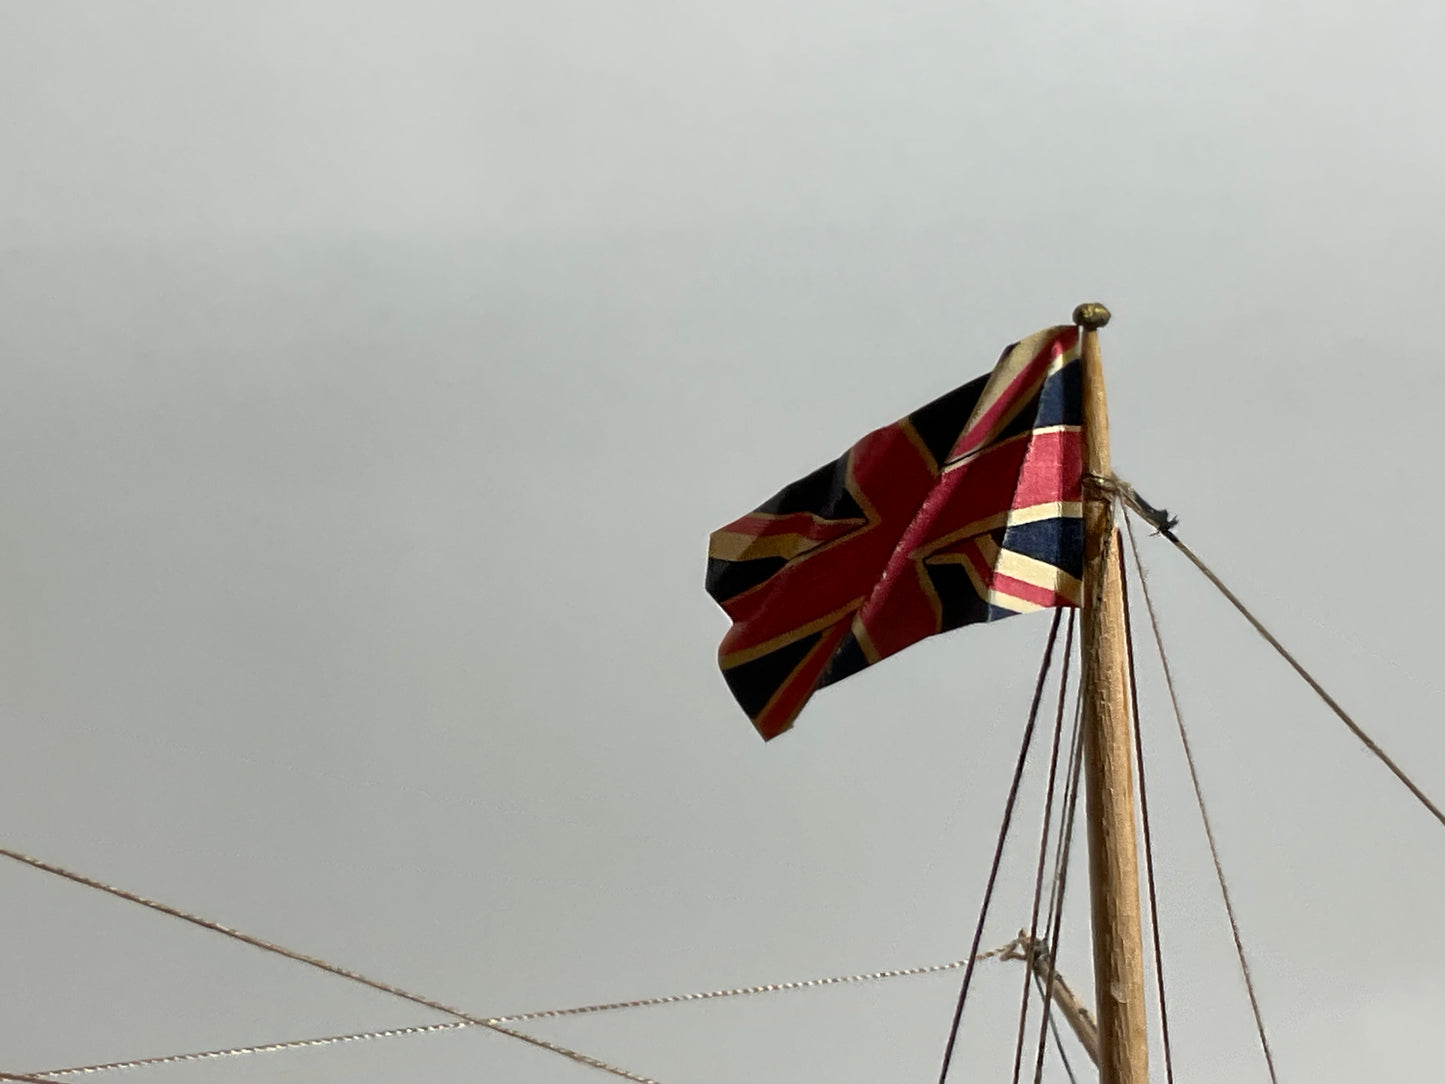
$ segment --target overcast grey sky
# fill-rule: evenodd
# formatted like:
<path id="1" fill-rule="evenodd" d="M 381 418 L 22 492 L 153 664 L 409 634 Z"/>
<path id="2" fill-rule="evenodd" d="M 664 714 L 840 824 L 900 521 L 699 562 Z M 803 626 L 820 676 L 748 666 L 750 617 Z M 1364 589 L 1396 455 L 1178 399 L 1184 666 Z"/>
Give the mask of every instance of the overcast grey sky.
<path id="1" fill-rule="evenodd" d="M 819 695 L 791 733 L 765 747 L 730 699 L 712 660 L 727 620 L 701 590 L 706 535 L 876 427 L 988 368 L 1004 344 L 1103 299 L 1117 471 L 1182 516 L 1181 530 L 1437 799 L 1445 794 L 1434 574 L 1442 528 L 1437 424 L 1414 416 L 1445 390 L 1432 328 L 1442 291 L 1445 78 L 1437 57 L 1445 9 L 1427 3 L 691 3 L 15 0 L 0 9 L 0 700 L 4 723 L 0 842 L 485 1015 L 955 960 L 965 953 L 1047 621 L 1042 614 L 938 637 Z M 1439 830 L 1162 541 L 1145 544 L 1282 1081 L 1436 1081 L 1440 1060 L 1424 1041 L 1445 1013 L 1444 848 Z M 426 1012 L 20 867 L 0 868 L 0 1070 L 20 1071 L 433 1021 Z M 670 1084 L 926 1081 L 936 1075 L 957 974 L 535 1024 L 536 1032 Z M 1180 1084 L 1266 1079 L 1154 664 L 1144 682 Z M 580 1081 L 607 1077 L 493 1034 L 455 1033 L 124 1074 L 148 1082 Z M 1000 1080 L 1011 1062 L 1018 964 L 981 968 L 953 1079 Z M 985 945 L 1005 941 L 1026 920 L 1037 775 Z M 1087 990 L 1086 911 L 1072 907 L 1061 953 L 1066 974 Z"/>

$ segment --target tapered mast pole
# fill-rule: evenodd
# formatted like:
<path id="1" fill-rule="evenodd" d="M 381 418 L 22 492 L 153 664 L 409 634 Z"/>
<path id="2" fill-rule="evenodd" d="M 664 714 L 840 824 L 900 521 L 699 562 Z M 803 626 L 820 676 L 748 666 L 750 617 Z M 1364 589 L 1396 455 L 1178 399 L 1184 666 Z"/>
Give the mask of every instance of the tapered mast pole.
<path id="1" fill-rule="evenodd" d="M 1147 1084 L 1148 1066 L 1145 1012 L 1142 933 L 1134 807 L 1132 737 L 1124 624 L 1112 493 L 1099 481 L 1111 479 L 1107 405 L 1098 333 L 1111 317 L 1104 305 L 1081 304 L 1073 314 L 1082 336 L 1085 561 L 1082 624 L 1084 757 L 1091 882 L 1091 901 L 1101 1084 Z"/>

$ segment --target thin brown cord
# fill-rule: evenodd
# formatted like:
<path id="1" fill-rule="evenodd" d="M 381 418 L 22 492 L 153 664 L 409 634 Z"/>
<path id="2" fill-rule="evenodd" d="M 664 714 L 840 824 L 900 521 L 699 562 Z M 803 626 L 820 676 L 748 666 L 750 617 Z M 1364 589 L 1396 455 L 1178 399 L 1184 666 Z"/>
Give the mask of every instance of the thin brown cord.
<path id="1" fill-rule="evenodd" d="M 493 1022 L 508 1023 L 674 1004 L 686 1002 L 816 988 L 835 984 L 856 983 L 939 973 L 965 967 L 967 960 L 960 960 L 940 964 L 745 987 L 723 989 L 492 1017 Z M 469 1021 L 455 1020 L 440 1023 L 220 1049 L 63 1068 L 41 1070 L 47 1076 L 80 1075 L 177 1063 L 262 1054 L 455 1030 L 474 1026 Z M 980 962 L 998 957 L 1010 949 L 1011 943 L 979 954 L 974 958 Z"/>
<path id="2" fill-rule="evenodd" d="M 1063 1042 L 1056 1019 L 1049 1018 L 1049 1026 L 1056 1049 L 1071 1084 L 1077 1084 L 1077 1079 Z M 1047 996 L 1043 982 L 1034 974 L 1034 984 L 1041 999 Z"/>
<path id="3" fill-rule="evenodd" d="M 1082 728 L 1083 696 L 1076 693 L 1076 706 L 1068 771 L 1068 783 L 1064 797 L 1064 808 L 1056 850 L 1056 864 L 1048 911 L 1049 945 L 1053 963 L 1045 990 L 1043 1012 L 1035 1063 L 1034 1084 L 1041 1084 L 1047 1031 L 1052 1022 L 1053 989 L 1057 968 L 1059 938 L 1062 925 L 1063 909 L 1083 759 L 1083 732 Z"/>
<path id="4" fill-rule="evenodd" d="M 1081 660 L 1081 687 L 1076 699 L 1072 746 L 1068 771 L 1069 781 L 1064 800 L 1066 813 L 1060 824 L 1060 834 L 1056 850 L 1057 859 L 1046 924 L 1049 928 L 1048 943 L 1056 961 L 1062 924 L 1063 906 L 1083 757 L 1083 683 L 1088 681 L 1087 660 Z M 1052 1021 L 1053 988 L 1057 967 L 1051 967 L 1047 985 L 1036 1053 L 1034 1084 L 1041 1084 L 1048 1029 Z M 1112 498 L 1108 501 L 1104 535 L 1100 555 L 1101 566 L 1110 561 L 1119 543 L 1116 521 L 1116 503 Z M 1091 633 L 1097 638 L 1100 608 L 1095 606 L 1090 609 Z M 1089 474 L 1085 479 L 1086 484 L 1104 483 L 1108 481 Z"/>
<path id="5" fill-rule="evenodd" d="M 1278 1084 L 1273 1058 L 1236 917 L 1202 791 L 1201 785 L 1189 740 L 1156 613 L 1149 590 L 1147 573 L 1141 561 L 1130 518 L 1126 512 L 1125 522 L 1136 565 L 1140 573 L 1140 582 L 1174 713 L 1192 784 L 1215 870 L 1261 1046 L 1272 1084 Z"/>
<path id="6" fill-rule="evenodd" d="M 6 1081 L 27 1082 L 27 1084 L 60 1084 L 60 1082 L 51 1080 L 41 1076 L 33 1075 L 0 1072 L 0 1081 Z"/>
<path id="7" fill-rule="evenodd" d="M 1128 484 L 1115 478 L 1115 488 L 1127 505 L 1158 529 L 1158 533 L 1170 541 L 1224 596 L 1261 636 L 1282 657 L 1375 757 L 1381 761 L 1413 795 L 1441 824 L 1445 826 L 1445 814 L 1352 718 L 1341 706 L 1200 558 L 1163 523 L 1156 522 L 1142 506 L 1140 500 Z"/>
<path id="8" fill-rule="evenodd" d="M 1063 611 L 1056 610 L 1045 648 L 1026 726 L 1005 806 L 992 862 L 966 967 L 963 976 L 940 1069 L 939 1084 L 946 1084 L 964 1007 L 975 966 L 973 958 L 977 955 L 1002 859 L 1018 793 L 1035 729 L 1038 713 Z"/>
<path id="9" fill-rule="evenodd" d="M 494 1019 L 481 1018 L 450 1006 L 276 944 L 99 881 L 7 848 L 0 847 L 0 855 L 36 869 L 126 900 L 255 947 L 437 1011 L 473 1025 L 483 1027 L 567 1058 L 639 1084 L 659 1084 L 653 1080 L 552 1042 L 502 1025 Z"/>
<path id="10" fill-rule="evenodd" d="M 1043 887 L 1059 763 L 1059 753 L 1062 739 L 1075 625 L 1076 611 L 1070 610 L 1066 634 L 1054 730 L 1050 755 L 1033 899 L 1028 930 L 1030 953 L 1037 939 L 1039 914 L 1043 892 Z M 1022 994 L 1012 1080 L 1016 1084 L 1020 1079 L 1031 989 L 1030 977 L 1033 973 L 1032 961 L 1026 958 L 1027 965 Z"/>
<path id="11" fill-rule="evenodd" d="M 1127 659 L 1133 720 L 1135 759 L 1138 777 L 1146 875 L 1157 992 L 1162 1034 L 1162 1046 L 1167 1084 L 1173 1084 L 1172 1050 L 1165 985 L 1163 958 L 1150 818 L 1134 647 L 1133 643 L 1128 574 L 1123 549 L 1119 547 L 1118 556 Z M 1131 528 L 1126 521 L 1126 527 L 1131 533 L 1131 546 L 1133 541 Z"/>

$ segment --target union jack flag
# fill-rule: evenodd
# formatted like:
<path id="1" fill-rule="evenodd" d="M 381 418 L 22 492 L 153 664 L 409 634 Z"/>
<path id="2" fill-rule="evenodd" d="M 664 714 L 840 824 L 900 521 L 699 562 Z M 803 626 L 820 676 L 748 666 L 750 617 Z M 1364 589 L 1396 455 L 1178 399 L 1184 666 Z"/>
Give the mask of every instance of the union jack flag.
<path id="1" fill-rule="evenodd" d="M 966 625 L 1044 608 L 1080 604 L 1083 557 L 1081 424 L 1082 393 L 1077 330 L 1073 326 L 1048 328 L 1006 348 L 993 371 L 937 399 L 895 423 L 868 434 L 840 458 L 783 489 L 756 510 L 711 534 L 706 589 L 734 621 L 719 648 L 719 664 L 732 693 L 766 741 L 788 729 L 812 694 L 926 637 Z"/>

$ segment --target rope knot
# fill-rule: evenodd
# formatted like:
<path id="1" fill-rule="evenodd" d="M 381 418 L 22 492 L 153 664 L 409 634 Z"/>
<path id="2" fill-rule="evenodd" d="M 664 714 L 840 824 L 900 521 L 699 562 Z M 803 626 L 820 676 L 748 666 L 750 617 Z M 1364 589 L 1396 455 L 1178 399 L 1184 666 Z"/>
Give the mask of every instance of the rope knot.
<path id="1" fill-rule="evenodd" d="M 1086 472 L 1082 479 L 1082 487 L 1086 495 L 1094 499 L 1105 499 L 1114 500 L 1122 497 L 1127 484 L 1111 474 L 1107 476 Z"/>

